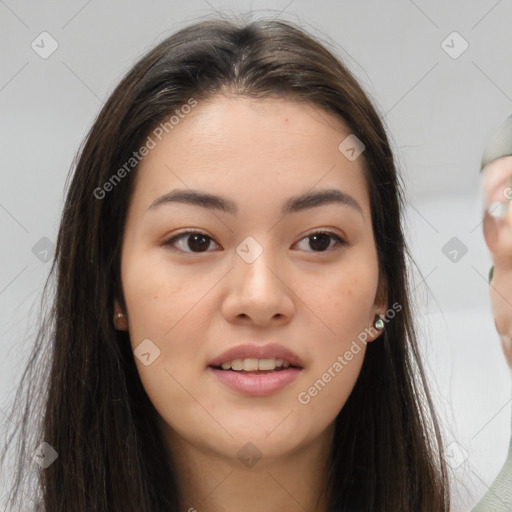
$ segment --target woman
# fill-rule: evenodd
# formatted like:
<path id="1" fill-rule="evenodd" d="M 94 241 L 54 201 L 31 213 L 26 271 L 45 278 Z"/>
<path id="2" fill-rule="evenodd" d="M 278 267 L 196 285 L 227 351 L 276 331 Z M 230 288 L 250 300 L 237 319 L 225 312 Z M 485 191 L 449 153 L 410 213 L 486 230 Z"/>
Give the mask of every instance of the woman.
<path id="1" fill-rule="evenodd" d="M 483 224 L 483 230 L 486 243 L 492 255 L 493 263 L 490 274 L 490 298 L 496 327 L 507 362 L 512 372 L 512 239 L 511 222 L 512 210 L 508 207 L 512 196 L 512 114 L 491 140 L 485 149 L 481 164 L 482 178 L 482 192 L 486 213 Z M 473 510 L 473 512 L 509 512 L 512 508 L 512 436 L 507 457 L 501 470 L 482 499 Z"/>
<path id="2" fill-rule="evenodd" d="M 55 262 L 57 282 L 53 323 L 44 327 L 22 383 L 44 389 L 41 429 L 31 448 L 40 469 L 41 498 L 38 509 L 51 511 L 300 510 L 322 511 L 447 511 L 449 507 L 447 476 L 440 435 L 416 341 L 406 271 L 407 250 L 401 224 L 402 194 L 387 136 L 377 112 L 351 73 L 327 48 L 290 23 L 263 20 L 241 26 L 223 19 L 193 24 L 162 42 L 133 67 L 105 104 L 85 141 L 70 185 L 59 232 Z M 22 435 L 28 435 L 31 406 L 19 420 Z"/>

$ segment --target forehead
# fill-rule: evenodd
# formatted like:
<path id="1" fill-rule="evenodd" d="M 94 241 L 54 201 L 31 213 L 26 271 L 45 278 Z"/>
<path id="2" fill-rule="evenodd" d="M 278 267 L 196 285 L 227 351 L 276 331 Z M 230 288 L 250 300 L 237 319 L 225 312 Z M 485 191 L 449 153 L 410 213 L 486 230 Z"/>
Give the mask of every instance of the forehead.
<path id="1" fill-rule="evenodd" d="M 160 125 L 160 130 L 149 134 L 156 144 L 142 160 L 137 171 L 134 201 L 144 203 L 147 208 L 156 197 L 175 188 L 193 188 L 228 196 L 243 204 L 275 200 L 281 206 L 281 198 L 301 194 L 311 189 L 337 187 L 353 195 L 363 208 L 369 208 L 363 158 L 350 161 L 337 147 L 351 132 L 347 125 L 338 117 L 308 103 L 275 98 L 257 99 L 219 95 L 197 103 L 189 112 L 173 119 L 174 124 Z"/>

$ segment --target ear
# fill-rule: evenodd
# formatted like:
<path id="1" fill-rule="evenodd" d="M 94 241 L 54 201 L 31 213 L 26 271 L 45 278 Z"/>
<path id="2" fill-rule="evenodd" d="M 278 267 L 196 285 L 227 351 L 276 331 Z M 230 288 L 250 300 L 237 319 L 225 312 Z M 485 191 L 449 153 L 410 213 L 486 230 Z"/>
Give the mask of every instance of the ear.
<path id="1" fill-rule="evenodd" d="M 387 288 L 384 283 L 380 282 L 378 288 L 373 306 L 370 312 L 368 323 L 368 327 L 366 331 L 367 335 L 366 342 L 371 342 L 380 337 L 386 327 L 387 314 L 388 307 Z M 380 329 L 375 324 L 379 317 L 384 321 L 384 328 Z"/>
<path id="2" fill-rule="evenodd" d="M 127 317 L 126 313 L 121 307 L 117 298 L 114 302 L 114 316 L 113 321 L 115 329 L 117 330 L 128 331 L 128 326 Z"/>

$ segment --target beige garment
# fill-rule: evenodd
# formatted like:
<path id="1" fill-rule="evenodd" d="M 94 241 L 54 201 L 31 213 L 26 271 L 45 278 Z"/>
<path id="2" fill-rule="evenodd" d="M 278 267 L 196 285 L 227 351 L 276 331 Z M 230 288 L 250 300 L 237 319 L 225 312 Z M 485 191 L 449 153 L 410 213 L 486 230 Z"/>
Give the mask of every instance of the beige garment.
<path id="1" fill-rule="evenodd" d="M 512 439 L 511 437 L 507 460 L 494 481 L 491 485 L 488 491 L 477 505 L 472 510 L 472 512 L 512 512 Z"/>

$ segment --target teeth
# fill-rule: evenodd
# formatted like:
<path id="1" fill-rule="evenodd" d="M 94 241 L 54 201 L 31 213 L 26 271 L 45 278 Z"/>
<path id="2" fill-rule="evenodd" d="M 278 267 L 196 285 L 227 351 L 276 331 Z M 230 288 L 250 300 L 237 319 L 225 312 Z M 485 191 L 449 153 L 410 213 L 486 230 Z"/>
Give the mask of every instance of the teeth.
<path id="1" fill-rule="evenodd" d="M 261 370 L 272 370 L 276 368 L 277 366 L 275 357 L 270 359 L 262 359 L 258 360 L 258 369 Z"/>
<path id="2" fill-rule="evenodd" d="M 242 370 L 243 368 L 243 360 L 241 359 L 236 359 L 231 362 L 231 366 L 233 370 Z"/>
<path id="3" fill-rule="evenodd" d="M 273 370 L 281 367 L 286 368 L 290 367 L 290 362 L 282 359 L 277 359 L 273 358 L 265 359 L 247 358 L 243 359 L 238 359 L 222 363 L 221 367 L 224 371 L 230 369 L 238 371 L 243 370 L 247 371 L 266 370 Z"/>
<path id="4" fill-rule="evenodd" d="M 246 371 L 253 371 L 258 370 L 259 364 L 258 359 L 252 358 L 248 358 L 243 360 L 243 369 Z"/>

